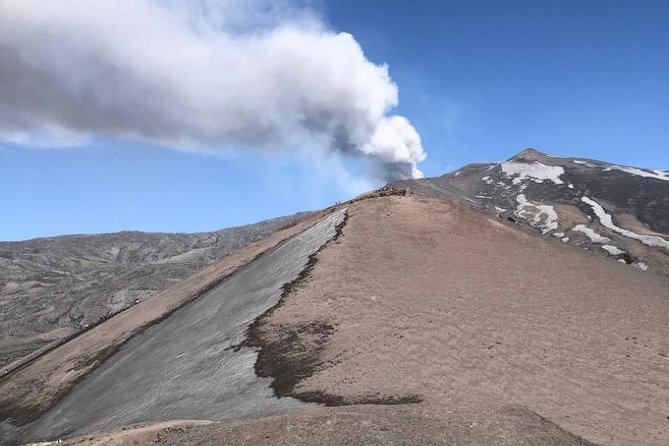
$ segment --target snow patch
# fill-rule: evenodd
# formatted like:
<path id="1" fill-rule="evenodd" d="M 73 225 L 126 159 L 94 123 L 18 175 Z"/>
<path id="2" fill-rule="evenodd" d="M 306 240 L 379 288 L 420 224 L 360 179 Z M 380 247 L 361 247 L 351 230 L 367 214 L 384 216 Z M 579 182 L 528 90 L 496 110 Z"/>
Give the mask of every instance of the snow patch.
<path id="1" fill-rule="evenodd" d="M 571 239 L 568 237 L 563 237 L 561 240 L 566 243 L 567 242 Z"/>
<path id="2" fill-rule="evenodd" d="M 637 262 L 639 263 L 635 263 L 631 266 L 633 266 L 644 271 L 646 271 L 650 268 L 649 267 L 646 263 L 642 262 Z"/>
<path id="3" fill-rule="evenodd" d="M 591 206 L 595 214 L 599 219 L 600 223 L 604 226 L 622 235 L 632 239 L 637 240 L 649 246 L 653 246 L 662 247 L 669 250 L 669 241 L 657 236 L 644 235 L 638 234 L 623 228 L 619 227 L 613 223 L 612 216 L 608 214 L 600 204 L 588 197 L 586 195 L 580 199 Z"/>
<path id="4" fill-rule="evenodd" d="M 593 163 L 582 160 L 572 160 L 574 164 L 584 165 L 591 168 L 598 167 L 598 165 Z"/>
<path id="5" fill-rule="evenodd" d="M 582 224 L 578 224 L 570 230 L 580 232 L 584 234 L 594 243 L 606 243 L 611 241 L 611 239 L 602 236 L 592 229 Z"/>
<path id="6" fill-rule="evenodd" d="M 560 175 L 564 174 L 564 169 L 559 166 L 550 166 L 537 162 L 526 163 L 514 161 L 506 161 L 501 164 L 503 173 L 509 177 L 513 177 L 513 184 L 520 184 L 524 179 L 529 178 L 534 182 L 541 183 L 545 180 L 549 180 L 556 184 L 565 184 L 560 178 Z"/>
<path id="7" fill-rule="evenodd" d="M 669 172 L 660 170 L 656 170 L 648 171 L 642 169 L 631 167 L 615 165 L 612 165 L 611 168 L 628 173 L 634 175 L 643 177 L 656 179 L 664 181 L 669 181 Z"/>
<path id="8" fill-rule="evenodd" d="M 558 215 L 552 205 L 534 204 L 529 202 L 524 194 L 520 194 L 516 198 L 518 205 L 515 214 L 529 222 L 533 226 L 541 229 L 543 235 L 558 228 Z"/>
<path id="9" fill-rule="evenodd" d="M 612 245 L 605 244 L 600 247 L 603 249 L 613 256 L 619 255 L 624 253 L 624 251 L 613 245 Z"/>
<path id="10" fill-rule="evenodd" d="M 620 171 L 630 174 L 647 178 L 651 178 L 664 181 L 669 181 L 669 171 L 666 171 L 658 169 L 642 169 L 634 167 L 615 165 L 607 165 L 602 171 L 608 172 L 614 169 Z M 596 167 L 604 167 L 604 165 L 596 164 L 582 160 L 573 160 L 571 162 L 593 168 Z"/>

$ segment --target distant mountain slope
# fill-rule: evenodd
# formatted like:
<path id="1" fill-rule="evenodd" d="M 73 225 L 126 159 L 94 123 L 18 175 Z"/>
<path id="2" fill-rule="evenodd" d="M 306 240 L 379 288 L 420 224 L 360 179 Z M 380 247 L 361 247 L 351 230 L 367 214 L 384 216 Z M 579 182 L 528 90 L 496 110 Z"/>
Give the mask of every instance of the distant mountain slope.
<path id="1" fill-rule="evenodd" d="M 301 213 L 245 226 L 236 227 L 214 232 L 189 234 L 128 232 L 96 235 L 78 235 L 36 239 L 18 242 L 0 242 L 0 366 L 5 365 L 36 350 L 130 306 L 182 279 L 218 259 L 252 242 L 263 238 L 280 228 L 305 217 L 309 213 Z"/>
<path id="2" fill-rule="evenodd" d="M 397 182 L 391 184 L 422 195 L 455 197 L 469 205 L 540 230 L 543 234 L 557 237 L 566 243 L 597 251 L 614 259 L 637 267 L 669 275 L 669 172 L 623 166 L 587 159 L 550 156 L 532 149 L 528 149 L 504 162 L 488 164 L 472 164 L 441 177 Z"/>

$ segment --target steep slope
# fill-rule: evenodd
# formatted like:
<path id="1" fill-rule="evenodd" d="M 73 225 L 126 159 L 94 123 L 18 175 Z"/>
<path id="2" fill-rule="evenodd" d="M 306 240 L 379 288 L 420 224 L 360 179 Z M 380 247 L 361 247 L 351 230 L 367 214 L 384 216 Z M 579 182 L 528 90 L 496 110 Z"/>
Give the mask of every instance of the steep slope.
<path id="1" fill-rule="evenodd" d="M 543 238 L 502 219 L 487 216 L 457 201 L 409 196 L 366 200 L 349 206 L 349 217 L 340 240 L 321 252 L 309 279 L 286 298 L 278 308 L 259 320 L 254 336 L 261 350 L 256 369 L 261 376 L 275 377 L 275 393 L 331 405 L 406 404 L 419 406 L 436 418 L 462 413 L 487 413 L 510 404 L 527 407 L 586 440 L 608 444 L 669 444 L 669 278 L 617 263 L 591 252 L 571 247 L 554 238 Z M 333 326 L 326 332 L 312 332 L 298 327 Z"/>
<path id="2" fill-rule="evenodd" d="M 116 353 L 130 340 L 148 328 L 161 323 L 181 308 L 217 287 L 236 272 L 252 263 L 265 253 L 306 230 L 323 218 L 325 212 L 317 212 L 312 216 L 276 232 L 265 238 L 250 244 L 162 291 L 119 313 L 18 368 L 0 377 L 0 439 L 40 417 L 52 407 L 78 383 Z"/>
<path id="3" fill-rule="evenodd" d="M 473 164 L 437 178 L 399 182 L 392 185 L 423 195 L 454 197 L 473 207 L 485 210 L 492 215 L 499 215 L 537 229 L 546 235 L 558 237 L 566 243 L 594 250 L 623 263 L 669 275 L 669 172 L 621 166 L 594 160 L 550 156 L 532 149 L 528 149 L 506 161 L 490 164 Z"/>
<path id="4" fill-rule="evenodd" d="M 0 242 L 0 367 L 93 324 L 148 297 L 236 250 L 306 216 L 302 213 L 249 225 L 208 233 L 185 234 L 126 232 L 111 234 L 43 238 L 19 242 Z"/>
<path id="5" fill-rule="evenodd" d="M 238 346 L 249 322 L 276 304 L 282 294 L 282 287 L 296 279 L 314 253 L 337 234 L 337 229 L 344 221 L 346 209 L 332 214 L 266 252 L 193 302 L 174 312 L 170 317 L 129 340 L 121 349 L 82 380 L 43 417 L 21 429 L 23 440 L 36 440 L 123 426 L 128 423 L 187 418 L 242 418 L 249 415 L 262 416 L 295 408 L 299 403 L 289 398 L 277 400 L 267 390 L 267 380 L 260 379 L 252 372 L 256 354 L 251 348 Z"/>

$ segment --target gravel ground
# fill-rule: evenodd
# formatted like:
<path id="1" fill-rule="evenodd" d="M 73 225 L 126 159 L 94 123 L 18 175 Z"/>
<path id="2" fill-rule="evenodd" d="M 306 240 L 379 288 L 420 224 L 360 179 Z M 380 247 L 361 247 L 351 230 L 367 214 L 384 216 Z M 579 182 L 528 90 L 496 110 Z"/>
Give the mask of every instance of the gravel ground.
<path id="1" fill-rule="evenodd" d="M 561 429 L 553 423 L 522 407 L 504 407 L 496 409 L 452 412 L 438 416 L 421 407 L 411 406 L 357 406 L 342 408 L 327 408 L 301 411 L 291 414 L 240 422 L 227 422 L 198 425 L 179 423 L 170 426 L 158 425 L 104 435 L 97 435 L 79 439 L 62 445 L 93 446 L 125 446 L 156 443 L 169 446 L 250 445 L 304 446 L 319 445 L 445 445 L 556 446 L 584 446 L 590 443 Z"/>
<path id="2" fill-rule="evenodd" d="M 270 380 L 258 378 L 253 371 L 257 354 L 253 349 L 236 345 L 243 341 L 245 332 L 250 322 L 276 304 L 281 297 L 284 284 L 294 281 L 305 267 L 310 256 L 336 235 L 336 228 L 344 221 L 345 209 L 325 217 L 321 221 L 265 253 L 207 293 L 132 339 L 76 386 L 43 417 L 22 429 L 21 440 L 49 440 L 127 425 L 131 423 L 189 418 L 206 419 L 235 419 L 268 415 L 300 407 L 302 403 L 291 398 L 275 399 L 269 387 Z"/>
<path id="3" fill-rule="evenodd" d="M 454 201 L 412 197 L 389 197 L 359 202 L 350 207 L 348 222 L 340 239 L 320 253 L 310 277 L 261 323 L 258 334 L 269 357 L 276 356 L 274 374 L 280 381 L 288 363 L 288 379 L 298 362 L 300 375 L 286 394 L 333 405 L 371 403 L 381 400 L 419 399 L 436 414 L 465 407 L 499 407 L 511 404 L 530 408 L 568 430 L 591 441 L 609 444 L 669 444 L 669 281 L 664 277 L 630 268 L 615 261 L 519 230 L 516 226 L 482 214 Z M 293 337 L 296 328 L 311 324 L 333 326 L 327 334 L 304 331 Z"/>
<path id="4" fill-rule="evenodd" d="M 33 361 L 22 368 L 0 379 L 0 438 L 6 438 L 18 426 L 34 421 L 70 391 L 72 387 L 117 351 L 124 343 L 147 328 L 163 319 L 179 308 L 211 289 L 224 279 L 268 250 L 315 224 L 324 214 L 317 214 L 290 227 L 280 230 L 261 240 L 252 243 L 167 289 L 147 299 Z"/>

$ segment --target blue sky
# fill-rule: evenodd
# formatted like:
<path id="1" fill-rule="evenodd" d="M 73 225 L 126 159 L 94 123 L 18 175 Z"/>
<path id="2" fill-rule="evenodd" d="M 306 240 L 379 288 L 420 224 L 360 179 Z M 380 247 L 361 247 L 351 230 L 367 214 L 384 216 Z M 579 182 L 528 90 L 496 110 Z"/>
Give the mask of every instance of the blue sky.
<path id="1" fill-rule="evenodd" d="M 391 76 L 399 87 L 400 104 L 397 111 L 409 119 L 421 135 L 428 158 L 418 166 L 429 176 L 439 175 L 469 162 L 501 160 L 529 146 L 550 153 L 594 158 L 643 167 L 669 169 L 669 2 L 648 0 L 528 1 L 444 1 L 338 0 L 321 4 L 321 13 L 331 29 L 352 33 L 372 63 L 388 63 Z M 80 147 L 53 149 L 7 144 L 0 145 L 0 195 L 4 210 L 0 223 L 1 241 L 71 233 L 94 233 L 127 230 L 186 232 L 213 230 L 320 207 L 349 198 L 353 190 L 328 174 L 328 160 L 317 166 L 295 155 L 239 151 L 214 156 L 167 150 L 146 143 L 99 137 Z M 364 170 L 356 160 L 344 160 L 344 166 L 353 177 L 364 175 Z"/>
<path id="2" fill-rule="evenodd" d="M 448 166 L 454 167 L 473 161 L 488 161 L 504 158 L 524 147 L 535 147 L 551 153 L 590 157 L 643 166 L 669 168 L 669 1 L 619 1 L 615 0 L 559 1 L 423 1 L 420 8 L 413 2 L 389 2 L 382 8 L 373 0 L 339 0 L 330 4 L 329 17 L 336 26 L 351 32 L 359 39 L 371 59 L 389 61 L 394 78 L 400 86 L 400 111 L 411 119 L 420 131 L 429 154 L 428 162 L 422 165 L 428 175 L 437 175 Z"/>

